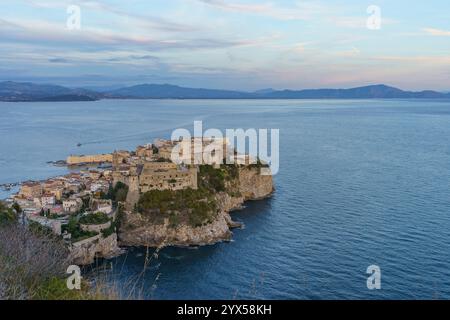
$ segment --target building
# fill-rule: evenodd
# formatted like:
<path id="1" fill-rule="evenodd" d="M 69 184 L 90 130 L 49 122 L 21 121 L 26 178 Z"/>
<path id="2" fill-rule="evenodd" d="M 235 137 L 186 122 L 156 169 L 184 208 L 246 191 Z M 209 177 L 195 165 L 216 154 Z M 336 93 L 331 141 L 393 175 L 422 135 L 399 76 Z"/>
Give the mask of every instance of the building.
<path id="1" fill-rule="evenodd" d="M 91 184 L 89 189 L 92 193 L 101 192 L 107 192 L 109 187 L 109 183 L 101 182 L 103 181 L 99 181 Z"/>
<path id="2" fill-rule="evenodd" d="M 152 190 L 180 190 L 188 188 L 197 189 L 197 168 L 193 167 L 191 168 L 179 167 L 173 163 L 148 162 L 143 165 L 142 169 L 138 171 L 138 175 L 139 191 L 142 193 Z"/>
<path id="3" fill-rule="evenodd" d="M 26 182 L 21 185 L 21 188 L 19 194 L 20 195 L 25 198 L 40 198 L 43 192 L 43 189 L 40 183 L 38 182 Z"/>
<path id="4" fill-rule="evenodd" d="M 63 201 L 63 208 L 64 212 L 69 213 L 75 213 L 81 209 L 82 205 L 83 204 L 81 199 L 77 198 L 75 199 L 68 199 Z"/>
<path id="5" fill-rule="evenodd" d="M 158 157 L 166 160 L 175 161 L 180 164 L 193 165 L 209 164 L 212 165 L 219 165 L 223 163 L 225 158 L 232 152 L 232 149 L 227 138 L 215 138 L 203 137 L 201 138 L 192 138 L 188 140 L 176 141 L 163 141 L 159 140 L 159 148 Z M 177 159 L 173 159 L 174 152 L 178 152 Z"/>
<path id="6" fill-rule="evenodd" d="M 152 162 L 148 161 L 141 165 L 132 165 L 127 168 L 119 168 L 120 170 L 113 171 L 113 183 L 114 185 L 121 182 L 129 186 L 130 190 L 138 191 L 140 194 L 152 190 L 179 190 L 188 188 L 197 189 L 197 167 L 182 167 L 170 162 Z"/>
<path id="7" fill-rule="evenodd" d="M 119 150 L 120 151 L 115 151 L 112 156 L 112 161 L 113 169 L 115 169 L 119 167 L 124 164 L 127 164 L 128 162 L 129 157 L 130 159 L 131 154 L 129 151 Z"/>
<path id="8" fill-rule="evenodd" d="M 64 215 L 62 214 L 64 214 L 63 207 L 60 205 L 56 205 L 54 206 L 48 207 L 44 207 L 44 210 L 49 210 L 50 214 Z"/>
<path id="9" fill-rule="evenodd" d="M 55 205 L 56 199 L 54 195 L 52 194 L 44 194 L 41 198 L 41 203 L 42 207 L 46 207 Z"/>
<path id="10" fill-rule="evenodd" d="M 96 170 L 90 170 L 89 173 L 89 178 L 93 180 L 97 180 L 100 179 L 101 175 L 101 172 L 100 172 Z"/>
<path id="11" fill-rule="evenodd" d="M 146 158 L 151 158 L 153 155 L 153 148 L 151 144 L 147 144 L 149 145 L 142 146 L 138 146 L 136 149 L 136 155 L 137 157 Z"/>
<path id="12" fill-rule="evenodd" d="M 102 212 L 106 214 L 110 214 L 111 213 L 113 209 L 112 202 L 111 200 L 103 199 L 92 199 L 90 206 L 93 212 Z"/>

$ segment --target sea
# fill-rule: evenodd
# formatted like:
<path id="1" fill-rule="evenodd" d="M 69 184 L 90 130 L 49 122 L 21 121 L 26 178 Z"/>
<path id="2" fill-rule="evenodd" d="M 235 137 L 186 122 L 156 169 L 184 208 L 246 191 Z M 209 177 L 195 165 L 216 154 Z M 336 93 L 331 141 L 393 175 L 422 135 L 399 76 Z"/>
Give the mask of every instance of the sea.
<path id="1" fill-rule="evenodd" d="M 170 138 L 172 131 L 179 128 L 193 130 L 194 121 L 203 121 L 203 129 L 279 129 L 279 172 L 274 176 L 275 192 L 272 198 L 246 203 L 243 210 L 232 213 L 233 219 L 243 223 L 245 228 L 234 230 L 231 242 L 202 247 L 186 248 L 165 248 L 155 254 L 154 249 L 128 248 L 123 255 L 114 259 L 97 261 L 91 272 L 101 272 L 125 296 L 138 293 L 141 299 L 444 299 L 450 299 L 450 100 L 416 100 L 104 100 L 93 102 L 68 102 L 0 103 L 0 184 L 43 179 L 66 173 L 67 168 L 55 166 L 47 162 L 65 159 L 68 155 L 111 152 L 117 149 L 131 149 L 140 144 L 150 143 L 156 138 Z M 379 290 L 370 286 L 373 266 L 378 268 Z M 13 190 L 0 190 L 0 198 L 6 198 Z M 135 290 L 131 294 L 130 283 Z"/>

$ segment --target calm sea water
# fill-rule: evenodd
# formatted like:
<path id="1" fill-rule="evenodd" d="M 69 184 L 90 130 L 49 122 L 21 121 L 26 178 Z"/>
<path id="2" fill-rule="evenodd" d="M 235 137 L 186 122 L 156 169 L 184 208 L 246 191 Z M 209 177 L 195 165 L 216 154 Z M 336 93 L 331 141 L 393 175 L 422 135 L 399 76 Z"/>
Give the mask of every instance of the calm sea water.
<path id="1" fill-rule="evenodd" d="M 233 242 L 195 249 L 165 248 L 142 275 L 146 250 L 136 248 L 128 250 L 127 254 L 107 263 L 113 265 L 112 273 L 120 285 L 138 277 L 142 280 L 142 296 L 151 299 L 214 299 L 365 299 L 450 298 L 450 101 L 204 101 L 135 101 L 114 100 L 85 103 L 0 103 L 0 183 L 44 178 L 64 173 L 66 169 L 49 166 L 46 161 L 63 159 L 69 154 L 108 152 L 152 141 L 156 137 L 169 137 L 172 129 L 182 127 L 192 130 L 193 120 L 203 120 L 206 128 L 280 128 L 280 172 L 275 178 L 276 192 L 272 199 L 249 203 L 246 209 L 233 214 L 234 219 L 245 223 L 245 229 L 234 231 Z M 382 290 L 369 291 L 366 286 L 366 268 L 374 264 L 380 266 L 382 273 Z"/>

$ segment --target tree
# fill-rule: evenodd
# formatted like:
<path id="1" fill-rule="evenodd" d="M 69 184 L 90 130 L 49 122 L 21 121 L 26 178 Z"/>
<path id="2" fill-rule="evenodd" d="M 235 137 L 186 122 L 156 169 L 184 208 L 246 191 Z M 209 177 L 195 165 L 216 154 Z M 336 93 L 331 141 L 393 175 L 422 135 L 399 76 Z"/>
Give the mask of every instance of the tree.
<path id="1" fill-rule="evenodd" d="M 22 211 L 22 209 L 20 205 L 16 202 L 15 201 L 13 205 L 12 206 L 12 208 L 17 212 L 15 213 L 20 214 Z"/>
<path id="2" fill-rule="evenodd" d="M 67 227 L 67 231 L 70 233 L 73 233 L 77 231 L 78 229 L 78 220 L 75 216 L 71 216 L 68 223 Z"/>
<path id="3" fill-rule="evenodd" d="M 7 207 L 4 203 L 0 201 L 0 226 L 10 224 L 16 223 L 18 220 L 17 212 L 16 214 L 13 209 Z"/>

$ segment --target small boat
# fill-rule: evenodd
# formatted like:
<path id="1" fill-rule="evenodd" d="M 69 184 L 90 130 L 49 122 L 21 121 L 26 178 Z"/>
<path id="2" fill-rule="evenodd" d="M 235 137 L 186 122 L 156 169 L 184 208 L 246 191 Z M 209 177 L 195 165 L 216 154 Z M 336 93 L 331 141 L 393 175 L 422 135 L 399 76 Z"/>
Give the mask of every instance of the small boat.
<path id="1" fill-rule="evenodd" d="M 78 147 L 82 146 L 82 144 L 80 143 L 78 143 L 77 146 Z"/>

